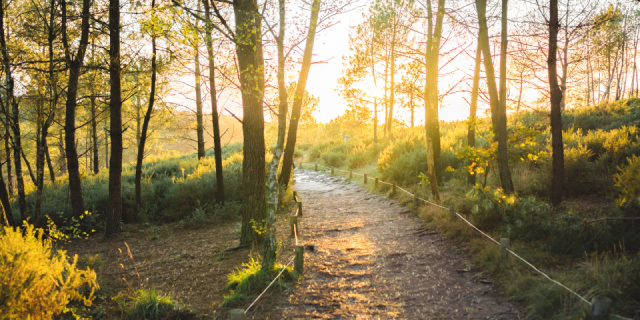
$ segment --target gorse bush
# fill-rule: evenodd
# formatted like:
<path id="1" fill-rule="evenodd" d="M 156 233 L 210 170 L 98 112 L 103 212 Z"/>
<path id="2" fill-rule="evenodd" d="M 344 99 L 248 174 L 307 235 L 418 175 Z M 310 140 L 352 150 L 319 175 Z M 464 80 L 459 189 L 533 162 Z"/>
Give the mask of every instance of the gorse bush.
<path id="1" fill-rule="evenodd" d="M 51 241 L 43 238 L 43 229 L 35 230 L 33 226 L 27 224 L 24 229 L 4 227 L 0 234 L 0 300 L 0 313 L 3 319 L 51 319 L 64 312 L 71 311 L 66 307 L 70 301 L 78 301 L 89 307 L 92 302 L 94 289 L 98 288 L 95 272 L 89 268 L 82 270 L 76 269 L 77 255 L 70 260 L 63 251 L 53 252 Z"/>
<path id="2" fill-rule="evenodd" d="M 616 201 L 619 206 L 627 209 L 626 212 L 635 213 L 635 216 L 640 216 L 638 209 L 640 209 L 640 157 L 633 156 L 628 159 L 629 164 L 625 167 L 619 168 L 619 172 L 614 175 L 615 186 L 619 189 L 620 194 L 617 198 Z"/>

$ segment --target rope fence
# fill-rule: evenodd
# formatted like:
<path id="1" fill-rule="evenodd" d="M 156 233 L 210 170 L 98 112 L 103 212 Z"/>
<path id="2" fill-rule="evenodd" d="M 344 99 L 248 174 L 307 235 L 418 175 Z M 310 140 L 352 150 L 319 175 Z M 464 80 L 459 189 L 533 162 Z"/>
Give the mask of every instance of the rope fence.
<path id="1" fill-rule="evenodd" d="M 491 241 L 501 247 L 502 259 L 506 258 L 506 253 L 509 253 L 544 277 L 577 297 L 592 308 L 591 313 L 592 319 L 608 319 L 609 315 L 616 318 L 626 320 L 632 320 L 632 319 L 609 313 L 612 302 L 609 298 L 593 298 L 593 302 L 591 302 L 573 290 L 547 275 L 539 269 L 516 253 L 508 248 L 509 239 L 503 237 L 500 242 L 496 240 L 475 226 L 460 214 L 454 211 L 453 206 L 449 208 L 416 196 L 416 195 L 398 186 L 394 183 L 389 183 L 370 176 L 369 179 L 375 179 L 376 185 L 380 183 L 391 186 L 394 193 L 396 188 L 411 196 L 428 204 L 444 210 L 450 210 L 452 218 L 458 217 L 472 228 Z M 351 175 L 355 172 L 342 170 L 315 164 L 315 171 L 318 171 L 318 167 L 323 167 L 331 170 L 332 175 L 335 170 L 349 173 Z M 365 176 L 364 182 L 367 183 L 367 175 L 363 174 L 355 173 L 360 176 Z M 299 168 L 303 170 L 302 162 L 300 162 Z"/>

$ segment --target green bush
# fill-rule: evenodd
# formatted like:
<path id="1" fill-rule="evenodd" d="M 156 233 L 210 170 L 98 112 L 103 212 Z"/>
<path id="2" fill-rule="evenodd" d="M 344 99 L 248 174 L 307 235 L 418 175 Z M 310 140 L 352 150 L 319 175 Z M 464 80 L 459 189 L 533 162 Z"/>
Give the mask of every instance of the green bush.
<path id="1" fill-rule="evenodd" d="M 416 138 L 408 138 L 389 145 L 379 156 L 377 164 L 378 170 L 381 174 L 383 180 L 397 183 L 401 185 L 408 185 L 415 184 L 420 181 L 419 174 L 427 171 L 426 151 L 424 143 L 424 139 Z"/>
<path id="2" fill-rule="evenodd" d="M 96 279 L 96 274 L 92 269 L 82 270 L 76 269 L 77 255 L 70 262 L 64 251 L 53 252 L 51 241 L 43 238 L 43 229 L 34 230 L 33 225 L 26 225 L 24 229 L 4 227 L 0 235 L 0 300 L 0 312 L 2 318 L 13 319 L 51 319 L 60 314 L 68 311 L 67 304 L 72 301 L 78 301 L 89 307 L 94 297 L 93 292 L 98 286 Z"/>
<path id="3" fill-rule="evenodd" d="M 322 154 L 321 158 L 322 158 L 324 165 L 331 167 L 339 167 L 343 165 L 347 158 L 347 156 L 345 153 L 335 152 L 329 152 Z"/>

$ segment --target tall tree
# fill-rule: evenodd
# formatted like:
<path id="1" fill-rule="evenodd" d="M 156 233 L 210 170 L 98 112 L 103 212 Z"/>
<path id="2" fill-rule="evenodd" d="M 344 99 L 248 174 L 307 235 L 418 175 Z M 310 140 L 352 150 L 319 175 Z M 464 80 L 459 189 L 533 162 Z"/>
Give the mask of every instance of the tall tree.
<path id="1" fill-rule="evenodd" d="M 312 4 L 311 14 L 301 68 L 293 102 L 291 118 L 287 135 L 287 139 L 281 173 L 279 179 L 280 188 L 287 188 L 291 176 L 293 160 L 293 156 L 296 142 L 298 126 L 305 89 L 311 65 L 311 61 L 320 7 L 320 0 L 314 0 Z"/>
<path id="2" fill-rule="evenodd" d="M 205 12 L 205 41 L 208 55 L 209 71 L 209 78 L 210 96 L 212 111 L 212 121 L 214 144 L 214 153 L 216 169 L 216 187 L 215 198 L 218 203 L 224 203 L 225 199 L 222 159 L 222 149 L 218 111 L 217 104 L 217 98 L 215 78 L 215 64 L 213 48 L 213 40 L 212 35 L 213 29 L 213 25 L 211 17 L 211 6 L 217 13 L 218 11 L 214 1 L 203 0 Z M 261 47 L 255 49 L 260 51 L 260 59 L 262 59 L 262 50 L 261 45 L 262 41 L 260 37 L 256 37 L 257 43 Z M 260 31 L 260 18 L 256 16 L 257 33 Z M 262 74 L 262 79 L 258 81 L 264 88 L 264 79 Z M 264 142 L 263 129 L 260 133 Z M 241 0 L 240 3 L 249 0 Z M 263 59 L 259 63 L 263 65 Z M 261 95 L 264 94 L 260 88 Z M 260 117 L 264 120 L 264 115 Z M 261 127 L 264 128 L 264 123 Z M 259 71 L 263 73 L 265 71 Z M 257 143 L 259 139 L 255 141 Z"/>
<path id="3" fill-rule="evenodd" d="M 90 6 L 91 0 L 83 0 L 82 9 L 81 35 L 77 51 L 74 58 L 70 50 L 70 42 L 67 35 L 66 6 L 66 2 L 63 3 L 62 41 L 64 48 L 65 58 L 69 67 L 69 73 L 67 89 L 67 96 L 65 108 L 66 112 L 65 124 L 64 128 L 65 132 L 65 151 L 67 158 L 67 165 L 69 181 L 69 187 L 71 204 L 74 217 L 78 218 L 84 213 L 85 209 L 79 167 L 78 155 L 76 147 L 76 127 L 75 122 L 77 103 L 78 84 L 86 50 L 88 43 Z"/>
<path id="4" fill-rule="evenodd" d="M 197 125 L 196 129 L 197 137 L 197 151 L 198 159 L 203 159 L 205 156 L 205 145 L 204 136 L 203 115 L 203 111 L 201 91 L 201 74 L 199 56 L 199 43 L 198 22 L 197 18 L 195 22 L 195 27 L 194 44 L 193 46 L 195 54 L 194 61 L 195 68 L 194 72 L 195 80 L 195 87 L 196 109 L 196 123 Z M 200 11 L 200 3 L 198 0 L 198 11 Z"/>
<path id="5" fill-rule="evenodd" d="M 285 82 L 285 61 L 284 49 L 285 27 L 285 0 L 279 0 L 279 31 L 276 37 L 278 61 L 278 69 L 277 73 L 279 101 L 278 112 L 278 132 L 276 146 L 273 152 L 273 157 L 268 169 L 267 184 L 267 206 L 266 229 L 266 235 L 262 265 L 262 269 L 267 271 L 272 270 L 275 262 L 277 245 L 276 240 L 276 220 L 275 215 L 277 211 L 279 186 L 278 188 L 277 174 L 284 144 L 286 128 L 288 108 L 287 89 Z"/>
<path id="6" fill-rule="evenodd" d="M 440 43 L 444 13 L 445 0 L 438 0 L 438 6 L 435 18 L 435 27 L 434 24 L 434 17 L 431 5 L 431 1 L 427 1 L 427 41 L 425 53 L 425 62 L 426 80 L 424 96 L 425 104 L 425 121 L 427 158 L 428 168 L 428 178 L 432 193 L 436 201 L 440 201 L 438 186 L 438 175 L 440 171 L 440 137 L 438 113 L 438 87 Z"/>
<path id="7" fill-rule="evenodd" d="M 475 149 L 476 142 L 475 131 L 477 123 L 477 105 L 479 89 L 480 71 L 480 64 L 482 63 L 481 50 L 480 43 L 478 42 L 476 53 L 473 82 L 472 87 L 470 107 L 470 113 L 468 127 L 468 146 Z M 476 181 L 476 177 L 475 173 L 470 173 L 468 176 L 467 182 L 472 185 L 475 185 Z"/>
<path id="8" fill-rule="evenodd" d="M 508 193 L 514 192 L 514 188 L 509 167 L 508 156 L 507 108 L 506 110 L 507 94 L 506 82 L 507 78 L 507 63 L 508 35 L 507 31 L 508 19 L 508 0 L 502 0 L 501 35 L 500 73 L 499 107 L 498 128 L 497 126 L 498 138 L 498 154 L 499 170 L 502 188 Z"/>
<path id="9" fill-rule="evenodd" d="M 120 4 L 118 0 L 109 0 L 109 57 L 110 93 L 110 123 L 111 155 L 109 164 L 109 203 L 106 222 L 106 236 L 111 236 L 117 233 L 121 230 L 120 225 L 122 213 L 122 167 L 123 145 L 121 83 L 120 38 Z"/>
<path id="10" fill-rule="evenodd" d="M 562 135 L 562 119 L 561 115 L 562 111 L 561 105 L 562 97 L 562 92 L 558 84 L 557 69 L 557 38 L 559 26 L 558 11 L 558 5 L 557 0 L 550 0 L 549 40 L 548 69 L 550 88 L 551 118 L 552 150 L 552 184 L 550 192 L 551 203 L 556 206 L 562 202 L 564 187 L 565 172 L 564 167 L 564 151 Z"/>
<path id="11" fill-rule="evenodd" d="M 13 134 L 12 147 L 14 152 L 15 170 L 18 193 L 18 202 L 20 209 L 21 219 L 26 220 L 28 216 L 28 211 L 22 168 L 21 156 L 22 148 L 20 121 L 20 115 L 19 104 L 15 96 L 14 83 L 10 61 L 11 59 L 9 55 L 5 33 L 5 24 L 4 22 L 6 10 L 4 5 L 0 5 L 0 51 L 2 55 L 2 61 L 5 78 L 5 100 L 3 104 L 4 113 L 9 126 Z"/>
<path id="12" fill-rule="evenodd" d="M 240 76 L 241 90 L 243 109 L 243 173 L 242 182 L 244 193 L 244 200 L 242 208 L 242 223 L 240 244 L 248 244 L 259 239 L 254 227 L 261 227 L 265 216 L 266 203 L 265 182 L 265 154 L 263 100 L 264 96 L 264 63 L 262 45 L 261 18 L 255 0 L 233 0 L 236 30 L 235 35 L 237 57 Z"/>
<path id="13" fill-rule="evenodd" d="M 501 183 L 503 190 L 507 193 L 513 192 L 513 187 L 508 163 L 507 150 L 507 134 L 506 125 L 507 121 L 506 109 L 502 113 L 501 105 L 495 80 L 495 76 L 489 42 L 486 15 L 486 0 L 475 0 L 478 17 L 479 29 L 478 40 L 480 44 L 483 57 L 488 89 L 490 98 L 491 116 L 495 137 L 498 142 L 498 161 Z M 506 37 L 506 3 L 503 4 L 503 36 Z M 506 54 L 500 58 L 506 60 Z"/>
<path id="14" fill-rule="evenodd" d="M 151 69 L 151 82 L 148 105 L 144 118 L 138 146 L 135 177 L 135 199 L 138 212 L 142 209 L 142 190 L 141 186 L 142 170 L 142 165 L 144 158 L 145 146 L 148 135 L 149 124 L 154 105 L 156 93 L 157 63 L 156 53 L 157 55 L 156 44 L 157 33 L 156 26 L 156 13 L 155 0 L 151 1 L 149 31 L 151 36 L 152 44 Z M 137 217 L 130 217 L 129 222 L 135 221 Z"/>

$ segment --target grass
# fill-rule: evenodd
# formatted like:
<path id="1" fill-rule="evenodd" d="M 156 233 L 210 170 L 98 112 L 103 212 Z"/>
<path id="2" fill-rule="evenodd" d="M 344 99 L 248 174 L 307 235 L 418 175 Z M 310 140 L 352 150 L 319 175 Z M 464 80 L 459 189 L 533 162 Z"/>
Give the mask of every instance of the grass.
<path id="1" fill-rule="evenodd" d="M 286 281 L 295 279 L 298 277 L 291 268 L 276 264 L 272 270 L 268 271 L 262 270 L 259 258 L 250 257 L 249 261 L 233 271 L 229 276 L 226 288 L 230 290 L 229 294 L 224 296 L 224 300 L 220 307 L 225 308 L 231 308 L 239 305 L 250 298 L 262 292 L 280 272 L 284 267 L 285 269 L 272 286 L 282 291 L 287 287 Z"/>
<path id="2" fill-rule="evenodd" d="M 122 319 L 129 320 L 155 320 L 164 319 L 170 313 L 179 313 L 181 308 L 176 301 L 173 300 L 169 294 L 163 295 L 154 290 L 141 289 L 137 291 L 122 304 L 125 309 Z"/>

